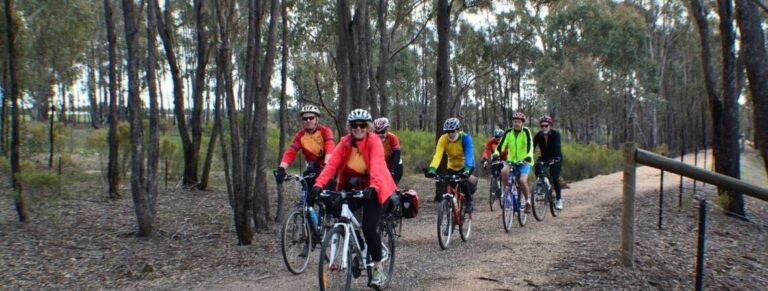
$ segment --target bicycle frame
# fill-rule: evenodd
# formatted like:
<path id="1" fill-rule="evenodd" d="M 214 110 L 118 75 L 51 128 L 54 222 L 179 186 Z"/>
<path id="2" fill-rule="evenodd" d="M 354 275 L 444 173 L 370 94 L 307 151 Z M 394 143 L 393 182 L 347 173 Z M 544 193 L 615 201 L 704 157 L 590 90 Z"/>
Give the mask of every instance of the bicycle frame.
<path id="1" fill-rule="evenodd" d="M 508 188 L 504 192 L 502 199 L 504 199 L 506 203 L 504 203 L 503 208 L 509 207 L 509 203 L 511 203 L 514 211 L 519 212 L 521 211 L 520 207 L 520 203 L 517 197 L 521 190 L 519 187 L 520 172 L 519 167 L 522 164 L 514 163 L 508 163 L 510 167 L 510 170 L 508 174 Z M 518 195 L 512 195 L 517 193 Z"/>
<path id="2" fill-rule="evenodd" d="M 344 228 L 344 235 L 341 246 L 334 244 L 331 249 L 331 253 L 329 261 L 333 262 L 340 250 L 342 254 L 342 270 L 346 270 L 351 267 L 348 264 L 348 256 L 350 245 L 350 240 L 354 242 L 356 249 L 360 251 L 359 259 L 361 260 L 360 266 L 373 267 L 373 262 L 368 263 L 367 248 L 367 243 L 364 237 L 362 237 L 363 244 L 361 248 L 360 241 L 361 237 L 357 236 L 357 230 L 362 231 L 360 222 L 356 218 L 354 214 L 350 209 L 348 200 L 351 198 L 358 199 L 362 199 L 365 195 L 360 191 L 354 191 L 350 192 L 344 191 L 336 192 L 324 190 L 321 196 L 327 197 L 335 193 L 340 194 L 342 198 L 342 207 L 341 214 L 338 220 L 332 228 L 340 227 Z M 389 254 L 389 248 L 384 244 L 382 244 L 382 260 L 384 260 L 384 254 Z"/>
<path id="3" fill-rule="evenodd" d="M 459 182 L 450 181 L 446 187 L 446 193 L 442 194 L 444 198 L 453 199 L 455 194 L 457 196 L 456 199 L 460 205 L 464 205 L 466 203 L 465 199 L 466 199 L 459 189 L 458 185 L 453 186 Z M 457 225 L 461 225 L 462 224 L 459 211 L 459 206 L 451 202 L 451 208 L 453 223 Z"/>

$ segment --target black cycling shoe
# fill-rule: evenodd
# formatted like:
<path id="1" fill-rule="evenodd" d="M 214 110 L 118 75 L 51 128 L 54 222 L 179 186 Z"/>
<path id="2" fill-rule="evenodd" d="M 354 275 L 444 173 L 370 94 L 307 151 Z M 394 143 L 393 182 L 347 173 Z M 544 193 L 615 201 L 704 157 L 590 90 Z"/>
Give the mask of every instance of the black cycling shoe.
<path id="1" fill-rule="evenodd" d="M 468 201 L 466 207 L 465 212 L 468 213 L 472 213 L 474 208 L 474 204 L 473 201 Z"/>

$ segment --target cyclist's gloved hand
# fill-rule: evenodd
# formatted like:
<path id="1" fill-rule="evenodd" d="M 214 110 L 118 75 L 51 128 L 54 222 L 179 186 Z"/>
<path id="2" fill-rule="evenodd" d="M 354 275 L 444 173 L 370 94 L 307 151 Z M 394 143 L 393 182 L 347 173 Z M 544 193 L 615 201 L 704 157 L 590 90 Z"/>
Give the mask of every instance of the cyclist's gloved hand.
<path id="1" fill-rule="evenodd" d="M 469 171 L 465 171 L 460 174 L 461 178 L 465 179 L 469 177 L 470 176 L 470 172 Z"/>
<path id="2" fill-rule="evenodd" d="M 425 177 L 429 178 L 433 178 L 436 177 L 436 172 L 434 170 L 430 170 L 426 172 L 425 173 Z"/>
<path id="3" fill-rule="evenodd" d="M 282 167 L 278 167 L 273 173 L 275 177 L 276 182 L 279 184 L 280 184 L 284 181 L 286 176 L 286 172 L 284 168 Z"/>
<path id="4" fill-rule="evenodd" d="M 364 189 L 363 194 L 364 194 L 364 198 L 368 199 L 371 198 L 375 198 L 377 194 L 376 188 L 368 187 Z"/>
<path id="5" fill-rule="evenodd" d="M 309 201 L 313 201 L 317 199 L 322 191 L 322 188 L 317 186 L 315 186 L 311 188 L 308 194 L 308 197 Z"/>

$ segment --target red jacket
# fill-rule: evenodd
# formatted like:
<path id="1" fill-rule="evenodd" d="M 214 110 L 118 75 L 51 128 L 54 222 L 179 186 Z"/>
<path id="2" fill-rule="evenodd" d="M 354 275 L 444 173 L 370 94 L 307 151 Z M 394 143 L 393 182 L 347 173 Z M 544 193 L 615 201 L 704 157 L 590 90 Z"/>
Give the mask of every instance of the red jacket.
<path id="1" fill-rule="evenodd" d="M 384 150 L 380 138 L 376 135 L 370 132 L 361 140 L 357 140 L 357 148 L 362 154 L 367 167 L 368 167 L 369 182 L 368 186 L 376 189 L 378 194 L 378 201 L 381 206 L 397 188 L 387 166 L 384 156 Z M 314 186 L 323 188 L 333 176 L 338 176 L 338 191 L 345 180 L 343 172 L 352 151 L 353 136 L 349 135 L 345 135 L 341 140 L 333 151 L 330 159 L 316 180 Z"/>
<path id="2" fill-rule="evenodd" d="M 316 130 L 311 133 L 303 129 L 296 133 L 292 142 L 282 157 L 281 162 L 284 162 L 289 165 L 293 162 L 299 150 L 301 150 L 307 162 L 316 162 L 317 166 L 322 167 L 324 163 L 324 157 L 334 149 L 333 132 L 330 128 L 322 125 L 318 125 Z"/>
<path id="3" fill-rule="evenodd" d="M 484 159 L 490 159 L 491 156 L 498 145 L 498 143 L 495 138 L 491 137 L 486 144 L 483 152 L 482 157 Z M 504 150 L 500 155 L 500 159 L 502 160 L 506 160 L 507 150 Z"/>

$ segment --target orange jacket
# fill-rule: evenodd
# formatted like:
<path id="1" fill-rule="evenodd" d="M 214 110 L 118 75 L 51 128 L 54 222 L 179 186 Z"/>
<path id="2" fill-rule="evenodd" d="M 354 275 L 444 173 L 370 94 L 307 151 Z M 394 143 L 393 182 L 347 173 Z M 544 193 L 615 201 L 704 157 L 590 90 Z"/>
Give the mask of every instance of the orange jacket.
<path id="1" fill-rule="evenodd" d="M 293 162 L 299 150 L 301 150 L 307 162 L 316 162 L 318 167 L 323 167 L 325 155 L 329 154 L 334 149 L 333 132 L 330 128 L 322 125 L 318 125 L 316 130 L 311 133 L 304 129 L 297 132 L 291 144 L 287 149 L 282 157 L 281 161 L 289 165 Z M 317 139 L 310 137 L 314 135 L 318 138 Z"/>
<path id="2" fill-rule="evenodd" d="M 351 135 L 347 135 L 342 138 L 333 151 L 329 161 L 316 180 L 314 186 L 323 188 L 333 176 L 338 176 L 337 190 L 341 190 L 342 181 L 345 181 L 344 173 L 344 169 L 352 151 L 353 142 L 356 142 L 358 150 L 362 153 L 365 163 L 368 168 L 369 182 L 368 186 L 376 189 L 378 197 L 379 204 L 383 205 L 384 203 L 397 188 L 387 166 L 384 156 L 384 152 L 381 140 L 377 135 L 369 132 L 362 140 L 355 141 Z"/>

